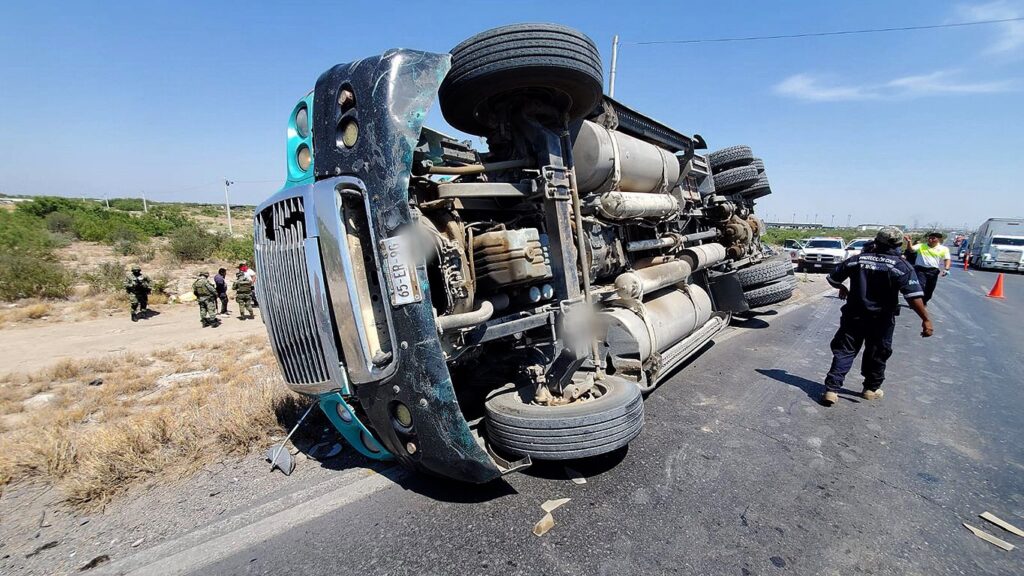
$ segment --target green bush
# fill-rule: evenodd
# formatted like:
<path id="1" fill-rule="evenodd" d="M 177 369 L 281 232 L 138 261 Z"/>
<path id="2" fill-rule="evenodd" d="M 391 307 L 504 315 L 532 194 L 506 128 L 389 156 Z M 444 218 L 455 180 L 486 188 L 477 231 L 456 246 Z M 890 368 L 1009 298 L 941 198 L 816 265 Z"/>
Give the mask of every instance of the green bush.
<path id="1" fill-rule="evenodd" d="M 53 237 L 45 228 L 41 219 L 16 210 L 16 212 L 0 211 L 0 250 L 5 252 L 14 251 L 22 253 L 38 253 L 49 254 L 56 244 Z"/>
<path id="2" fill-rule="evenodd" d="M 123 282 L 124 278 L 127 273 L 123 264 L 117 260 L 113 262 L 104 262 L 100 264 L 93 270 L 82 275 L 82 279 L 87 283 L 94 292 L 108 292 L 117 293 L 123 291 Z"/>
<path id="3" fill-rule="evenodd" d="M 223 260 L 227 260 L 235 264 L 242 261 L 252 263 L 254 256 L 254 244 L 252 236 L 245 236 L 241 237 L 225 237 L 216 252 L 216 255 Z"/>
<path id="4" fill-rule="evenodd" d="M 208 258 L 219 248 L 221 237 L 193 226 L 178 229 L 171 234 L 168 248 L 171 254 L 180 261 L 200 261 Z"/>
<path id="5" fill-rule="evenodd" d="M 37 254 L 20 253 L 11 251 L 0 251 L 0 300 L 11 301 L 22 298 L 34 297 L 45 298 L 66 298 L 70 293 L 73 283 L 73 277 L 60 263 Z"/>
<path id="6" fill-rule="evenodd" d="M 72 232 L 74 219 L 70 214 L 63 212 L 51 212 L 45 216 L 44 220 L 47 228 L 50 232 L 64 234 Z"/>
<path id="7" fill-rule="evenodd" d="M 109 207 L 116 210 L 125 211 L 143 212 L 144 208 L 144 204 L 141 198 L 115 198 L 109 200 Z"/>

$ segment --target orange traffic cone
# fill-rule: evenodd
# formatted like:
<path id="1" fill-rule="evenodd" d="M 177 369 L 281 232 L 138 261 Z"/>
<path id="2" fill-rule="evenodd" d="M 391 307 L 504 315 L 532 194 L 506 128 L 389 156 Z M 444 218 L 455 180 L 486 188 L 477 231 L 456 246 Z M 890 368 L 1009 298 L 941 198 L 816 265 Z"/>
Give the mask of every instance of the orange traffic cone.
<path id="1" fill-rule="evenodd" d="M 1000 273 L 993 287 L 987 297 L 1000 298 L 1004 298 L 1003 289 L 1003 278 L 1004 274 Z"/>

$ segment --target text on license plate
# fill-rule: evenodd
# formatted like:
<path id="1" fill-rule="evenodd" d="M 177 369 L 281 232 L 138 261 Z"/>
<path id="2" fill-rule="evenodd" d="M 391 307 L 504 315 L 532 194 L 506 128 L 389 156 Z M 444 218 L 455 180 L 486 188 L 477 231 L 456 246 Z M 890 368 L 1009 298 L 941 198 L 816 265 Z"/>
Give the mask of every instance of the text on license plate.
<path id="1" fill-rule="evenodd" d="M 421 301 L 422 297 L 417 279 L 415 275 L 415 265 L 412 261 L 412 256 L 405 236 L 397 236 L 381 240 L 381 248 L 384 258 L 384 274 L 387 278 L 390 291 L 392 306 L 398 306 Z"/>

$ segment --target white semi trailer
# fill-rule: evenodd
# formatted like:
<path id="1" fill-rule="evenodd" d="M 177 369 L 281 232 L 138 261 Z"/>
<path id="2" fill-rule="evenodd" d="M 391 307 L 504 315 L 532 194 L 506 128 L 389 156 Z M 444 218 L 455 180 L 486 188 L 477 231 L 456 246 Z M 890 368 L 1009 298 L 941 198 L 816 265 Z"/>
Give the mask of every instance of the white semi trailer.
<path id="1" fill-rule="evenodd" d="M 1024 270 L 1024 218 L 990 218 L 983 223 L 971 237 L 969 249 L 971 266 L 982 269 L 995 269 L 1015 271 Z"/>

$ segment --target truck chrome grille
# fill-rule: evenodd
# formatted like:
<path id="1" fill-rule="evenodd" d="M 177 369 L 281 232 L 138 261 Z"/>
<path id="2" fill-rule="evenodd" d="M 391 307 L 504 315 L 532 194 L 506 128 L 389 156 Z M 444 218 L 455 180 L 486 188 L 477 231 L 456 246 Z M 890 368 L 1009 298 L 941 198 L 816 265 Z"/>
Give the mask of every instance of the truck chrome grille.
<path id="1" fill-rule="evenodd" d="M 309 285 L 306 252 L 306 227 L 303 197 L 292 197 L 280 201 L 267 207 L 256 215 L 255 256 L 259 278 L 255 286 L 264 321 L 267 327 L 273 349 L 288 383 L 306 385 L 330 381 L 330 371 L 324 344 L 317 329 L 312 296 Z"/>

